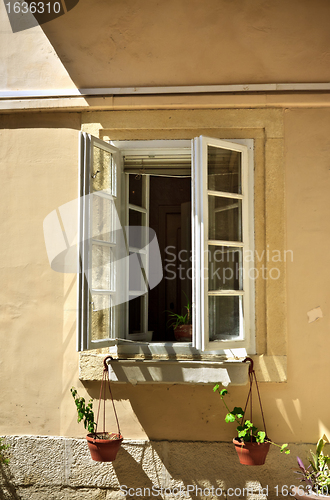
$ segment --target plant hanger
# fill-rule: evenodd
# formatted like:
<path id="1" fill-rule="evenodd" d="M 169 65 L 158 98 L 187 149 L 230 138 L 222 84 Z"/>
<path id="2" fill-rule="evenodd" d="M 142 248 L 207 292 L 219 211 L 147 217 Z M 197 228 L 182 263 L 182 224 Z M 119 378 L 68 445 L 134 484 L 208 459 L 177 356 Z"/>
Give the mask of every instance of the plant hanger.
<path id="1" fill-rule="evenodd" d="M 250 363 L 248 372 L 249 378 L 249 389 L 244 409 L 235 406 L 231 412 L 227 404 L 224 399 L 228 392 L 226 388 L 220 389 L 220 385 L 216 384 L 213 389 L 214 392 L 218 392 L 228 412 L 224 419 L 228 423 L 236 423 L 237 438 L 232 439 L 241 464 L 248 465 L 264 465 L 269 449 L 270 443 L 280 448 L 280 451 L 289 454 L 288 444 L 286 443 L 281 446 L 271 441 L 267 435 L 265 419 L 261 401 L 260 393 L 252 359 L 247 357 L 242 361 Z M 263 430 L 259 430 L 253 423 L 253 388 L 254 384 L 256 389 L 263 423 Z M 250 419 L 246 419 L 246 412 L 249 407 L 250 413 Z"/>
<path id="2" fill-rule="evenodd" d="M 105 462 L 110 462 L 115 460 L 118 451 L 121 445 L 123 438 L 120 431 L 119 422 L 112 394 L 108 370 L 108 366 L 107 361 L 114 359 L 110 356 L 106 356 L 103 361 L 103 375 L 101 385 L 100 394 L 94 432 L 86 436 L 92 459 L 96 461 Z M 110 433 L 106 431 L 105 423 L 106 417 L 105 419 L 106 388 L 108 387 L 115 417 L 117 425 L 118 432 L 112 432 Z M 97 432 L 102 400 L 103 400 L 103 432 Z"/>
<path id="3" fill-rule="evenodd" d="M 267 437 L 267 433 L 265 420 L 261 400 L 258 384 L 254 367 L 254 363 L 252 359 L 247 356 L 242 362 L 249 362 L 249 369 L 248 373 L 249 377 L 249 390 L 246 402 L 244 409 L 241 425 L 243 426 L 246 419 L 246 411 L 248 406 L 249 400 L 250 402 L 249 408 L 250 412 L 250 421 L 253 422 L 253 383 L 255 385 L 257 392 L 261 414 L 263 422 L 263 426 L 266 439 Z M 252 430 L 250 439 L 252 443 L 253 435 L 252 437 Z"/>
<path id="4" fill-rule="evenodd" d="M 118 431 L 118 435 L 121 435 L 120 429 L 119 422 L 112 394 L 109 376 L 107 360 L 113 360 L 112 356 L 109 355 L 104 358 L 103 363 L 103 367 L 104 365 L 99 400 L 97 414 L 95 425 L 95 437 L 98 433 L 97 432 L 102 399 L 103 401 L 103 429 L 102 434 L 104 435 L 106 434 L 105 425 L 106 417 L 105 419 L 106 413 L 106 389 L 108 385 L 111 400 L 116 421 Z"/>

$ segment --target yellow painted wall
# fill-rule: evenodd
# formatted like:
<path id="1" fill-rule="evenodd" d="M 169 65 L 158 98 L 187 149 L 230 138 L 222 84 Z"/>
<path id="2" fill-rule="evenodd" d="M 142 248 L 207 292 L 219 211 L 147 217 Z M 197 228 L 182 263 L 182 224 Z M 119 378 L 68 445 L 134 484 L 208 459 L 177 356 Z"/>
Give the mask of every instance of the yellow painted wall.
<path id="1" fill-rule="evenodd" d="M 0 116 L 1 135 L 0 162 L 2 185 L 0 201 L 1 223 L 0 269 L 1 307 L 0 325 L 1 339 L 1 387 L 2 401 L 0 417 L 2 431 L 12 434 L 61 434 L 67 425 L 67 416 L 62 405 L 71 379 L 77 376 L 77 355 L 75 351 L 75 322 L 76 276 L 53 272 L 49 266 L 43 235 L 43 221 L 49 212 L 77 196 L 77 166 L 78 132 L 80 125 L 79 114 L 63 114 L 54 116 L 37 114 L 25 115 Z"/>

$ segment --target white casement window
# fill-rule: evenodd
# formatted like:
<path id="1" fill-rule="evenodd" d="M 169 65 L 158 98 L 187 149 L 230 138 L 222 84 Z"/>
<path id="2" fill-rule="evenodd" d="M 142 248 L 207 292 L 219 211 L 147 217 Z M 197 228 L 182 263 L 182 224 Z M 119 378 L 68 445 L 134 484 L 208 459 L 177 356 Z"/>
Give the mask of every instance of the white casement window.
<path id="1" fill-rule="evenodd" d="M 253 140 L 226 141 L 200 136 L 191 141 L 124 141 L 111 144 L 81 133 L 81 148 L 79 244 L 79 255 L 81 270 L 79 277 L 78 350 L 85 350 L 129 342 L 132 349 L 132 342 L 169 345 L 173 348 L 176 344 L 169 322 L 170 312 L 182 313 L 188 300 L 192 304 L 193 339 L 187 344 L 187 350 L 221 352 L 226 349 L 243 348 L 250 353 L 254 353 L 253 196 Z"/>

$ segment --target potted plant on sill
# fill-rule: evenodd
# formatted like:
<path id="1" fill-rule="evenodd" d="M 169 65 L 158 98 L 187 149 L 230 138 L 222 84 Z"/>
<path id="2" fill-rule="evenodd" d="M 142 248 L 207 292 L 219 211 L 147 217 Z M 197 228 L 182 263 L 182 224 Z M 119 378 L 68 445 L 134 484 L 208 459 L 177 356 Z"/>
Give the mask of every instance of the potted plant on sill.
<path id="1" fill-rule="evenodd" d="M 301 482 L 306 482 L 306 487 L 304 488 L 302 484 L 298 487 L 293 487 L 293 495 L 297 500 L 329 499 L 330 491 L 330 471 L 329 467 L 330 463 L 330 456 L 324 454 L 323 450 L 325 446 L 329 441 L 325 435 L 317 442 L 315 454 L 311 450 L 309 459 L 308 457 L 309 465 L 306 469 L 301 459 L 297 456 L 297 460 L 299 468 L 295 472 L 299 474 L 301 478 Z"/>
<path id="2" fill-rule="evenodd" d="M 191 305 L 187 297 L 187 304 L 184 308 L 187 310 L 186 314 L 182 314 L 182 315 L 169 311 L 170 318 L 169 321 L 171 322 L 170 326 L 173 327 L 175 339 L 180 342 L 192 342 L 192 334 L 191 311 Z"/>
<path id="3" fill-rule="evenodd" d="M 120 431 L 118 419 L 113 400 L 108 373 L 107 359 L 112 359 L 111 356 L 107 356 L 104 360 L 104 367 L 96 422 L 94 421 L 93 402 L 91 398 L 87 405 L 85 399 L 77 394 L 77 390 L 73 387 L 71 389 L 71 393 L 74 399 L 78 415 L 78 423 L 83 420 L 84 426 L 88 431 L 88 433 L 86 437 L 91 456 L 94 461 L 106 462 L 110 462 L 115 460 L 123 439 Z M 117 422 L 118 432 L 106 432 L 104 427 L 102 432 L 97 431 L 101 400 L 103 398 L 105 404 L 105 385 L 106 380 L 107 380 L 115 416 Z M 103 424 L 105 428 L 105 405 L 104 405 Z"/>
<path id="4" fill-rule="evenodd" d="M 228 412 L 225 417 L 226 423 L 236 422 L 237 437 L 232 439 L 241 464 L 246 465 L 264 465 L 271 444 L 280 448 L 281 453 L 289 454 L 288 444 L 279 445 L 270 440 L 267 435 L 265 422 L 261 402 L 260 395 L 254 370 L 253 369 L 253 362 L 251 358 L 247 358 L 243 361 L 250 361 L 249 369 L 250 387 L 244 411 L 241 407 L 236 407 L 230 411 L 224 398 L 228 393 L 227 389 L 220 389 L 220 385 L 216 384 L 213 389 L 214 392 L 218 392 Z M 255 383 L 258 394 L 260 408 L 264 426 L 264 430 L 259 430 L 252 422 L 252 389 L 253 383 Z M 245 420 L 246 409 L 250 399 L 250 419 Z"/>

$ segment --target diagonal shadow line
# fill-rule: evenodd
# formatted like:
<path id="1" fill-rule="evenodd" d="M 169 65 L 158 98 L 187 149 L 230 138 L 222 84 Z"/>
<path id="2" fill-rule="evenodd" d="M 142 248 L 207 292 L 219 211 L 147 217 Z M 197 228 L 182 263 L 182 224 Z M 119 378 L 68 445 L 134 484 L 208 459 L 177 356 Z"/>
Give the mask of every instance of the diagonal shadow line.
<path id="1" fill-rule="evenodd" d="M 0 492 L 0 500 L 21 500 L 21 498 L 17 492 L 15 487 L 12 482 L 12 476 L 9 470 L 9 468 L 0 463 L 0 481 L 1 485 Z M 5 487 L 7 491 L 3 491 L 3 487 Z"/>

